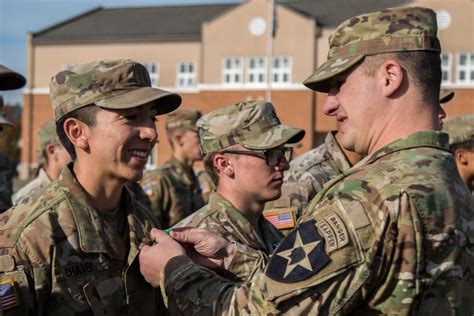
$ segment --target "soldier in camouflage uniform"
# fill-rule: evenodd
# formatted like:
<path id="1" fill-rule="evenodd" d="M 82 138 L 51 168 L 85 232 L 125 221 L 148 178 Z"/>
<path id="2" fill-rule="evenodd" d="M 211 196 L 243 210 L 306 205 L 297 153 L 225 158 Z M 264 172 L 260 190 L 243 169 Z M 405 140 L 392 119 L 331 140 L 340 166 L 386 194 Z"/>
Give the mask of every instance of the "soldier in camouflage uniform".
<path id="1" fill-rule="evenodd" d="M 58 178 L 63 168 L 70 162 L 71 158 L 69 154 L 60 141 L 56 132 L 56 124 L 54 120 L 51 120 L 41 126 L 39 130 L 40 150 L 39 148 L 40 166 L 38 176 L 27 184 L 13 195 L 13 203 L 18 203 L 23 197 L 32 195 L 46 186 L 50 183 Z"/>
<path id="2" fill-rule="evenodd" d="M 469 114 L 467 115 L 463 115 L 447 121 L 444 127 L 444 131 L 448 133 L 450 137 L 449 143 L 451 151 L 455 157 L 457 167 L 461 177 L 473 195 L 474 193 L 474 114 Z"/>
<path id="3" fill-rule="evenodd" d="M 337 131 L 328 133 L 323 144 L 307 152 L 290 162 L 290 168 L 285 174 L 281 197 L 277 200 L 269 202 L 265 206 L 264 216 L 274 216 L 274 214 L 280 214 L 291 213 L 293 218 L 298 219 L 307 205 L 323 187 L 326 182 L 340 175 L 361 159 L 359 155 L 351 151 L 346 150 L 340 146 L 337 140 Z M 277 227 L 286 235 L 295 227 L 295 221 L 289 225 Z"/>
<path id="4" fill-rule="evenodd" d="M 69 71 L 61 71 L 50 80 L 51 101 L 59 139 L 71 155 L 73 162 L 63 170 L 59 178 L 33 196 L 28 197 L 0 216 L 0 287 L 1 303 L 0 314 L 11 315 L 130 315 L 159 315 L 161 296 L 140 275 L 137 255 L 143 245 L 149 242 L 149 230 L 159 225 L 151 213 L 133 199 L 124 183 L 138 181 L 141 177 L 149 155 L 157 140 L 155 117 L 173 110 L 180 105 L 181 99 L 178 95 L 151 87 L 150 78 L 145 66 L 130 60 L 112 60 L 80 65 Z M 141 304 L 142 299 L 149 304 Z"/>
<path id="5" fill-rule="evenodd" d="M 165 124 L 168 138 L 173 151 L 172 157 L 157 169 L 146 173 L 140 183 L 143 189 L 148 196 L 151 202 L 153 213 L 157 216 L 164 229 L 172 226 L 195 211 L 202 207 L 205 203 L 197 176 L 194 172 L 193 167 L 194 162 L 201 160 L 202 158 L 199 148 L 199 138 L 196 126 L 196 122 L 201 116 L 201 112 L 193 109 L 183 109 L 167 115 Z"/>
<path id="6" fill-rule="evenodd" d="M 204 155 L 204 166 L 216 184 L 216 192 L 212 193 L 208 204 L 179 223 L 176 227 L 197 227 L 204 228 L 223 237 L 228 241 L 238 243 L 243 251 L 254 259 L 241 262 L 234 261 L 228 270 L 237 280 L 247 280 L 257 271 L 262 269 L 268 261 L 268 255 L 272 253 L 283 236 L 262 215 L 264 203 L 280 196 L 284 170 L 288 169 L 292 148 L 283 148 L 286 143 L 296 143 L 304 137 L 304 130 L 281 125 L 271 103 L 260 101 L 250 101 L 230 105 L 216 110 L 202 117 L 197 124 L 200 136 L 201 151 Z"/>
<path id="7" fill-rule="evenodd" d="M 294 218 L 298 219 L 307 205 L 323 187 L 325 183 L 340 175 L 346 170 L 362 159 L 363 157 L 352 151 L 347 150 L 339 145 L 337 132 L 333 131 L 328 133 L 323 144 L 314 149 L 307 152 L 290 162 L 290 168 L 285 174 L 281 197 L 277 200 L 267 203 L 265 207 L 264 216 L 274 216 L 275 213 L 279 214 L 290 213 L 295 214 Z M 449 102 L 454 96 L 454 91 L 443 89 L 440 92 L 439 102 L 442 104 Z M 296 226 L 292 222 L 292 225 L 278 227 L 282 233 L 286 235 Z M 446 113 L 442 106 L 440 108 L 439 118 L 442 125 L 446 117 Z"/>
<path id="8" fill-rule="evenodd" d="M 470 193 L 457 173 L 454 158 L 448 147 L 448 135 L 439 131 L 440 45 L 436 35 L 437 28 L 435 12 L 427 8 L 411 7 L 392 9 L 361 15 L 343 22 L 330 37 L 329 58 L 303 83 L 312 89 L 328 93 L 324 106 L 325 115 L 336 116 L 340 124 L 341 146 L 367 156 L 342 175 L 327 183 L 321 192 L 311 201 L 296 227 L 281 243 L 271 257 L 265 271 L 259 272 L 247 283 L 234 283 L 192 262 L 175 239 L 187 243 L 221 267 L 246 257 L 233 245 L 212 234 L 193 229 L 173 233 L 172 238 L 155 229 L 151 236 L 159 243 L 152 247 L 144 247 L 140 255 L 141 270 L 147 280 L 156 286 L 161 282 L 168 299 L 168 306 L 172 314 L 258 314 L 331 315 L 336 314 L 473 315 L 474 208 Z M 194 293 L 202 293 L 198 299 Z"/>
<path id="9" fill-rule="evenodd" d="M 12 175 L 11 164 L 8 158 L 4 153 L 0 153 L 0 214 L 12 206 Z M 26 83 L 26 79 L 20 74 L 13 71 L 2 65 L 0 65 L 0 91 L 7 90 L 13 90 L 22 88 Z M 0 94 L 0 132 L 3 130 L 4 126 L 14 127 L 11 121 L 7 119 L 3 111 L 4 103 L 3 97 Z"/>

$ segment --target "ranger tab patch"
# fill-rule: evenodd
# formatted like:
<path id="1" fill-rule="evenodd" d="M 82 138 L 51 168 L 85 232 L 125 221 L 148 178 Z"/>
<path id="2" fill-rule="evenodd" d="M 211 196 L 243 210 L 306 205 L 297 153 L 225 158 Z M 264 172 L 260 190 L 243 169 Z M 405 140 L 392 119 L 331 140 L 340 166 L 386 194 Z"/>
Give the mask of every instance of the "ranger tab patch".
<path id="1" fill-rule="evenodd" d="M 19 304 L 14 283 L 11 279 L 3 280 L 0 284 L 0 304 L 1 308 L 0 310 L 7 310 L 16 306 Z"/>
<path id="2" fill-rule="evenodd" d="M 312 220 L 302 224 L 295 229 L 284 239 L 275 251 L 269 262 L 266 272 L 267 276 L 276 281 L 288 283 L 302 281 L 314 275 L 331 261 L 325 252 L 324 244 L 324 240 L 320 235 L 316 227 L 316 222 Z"/>

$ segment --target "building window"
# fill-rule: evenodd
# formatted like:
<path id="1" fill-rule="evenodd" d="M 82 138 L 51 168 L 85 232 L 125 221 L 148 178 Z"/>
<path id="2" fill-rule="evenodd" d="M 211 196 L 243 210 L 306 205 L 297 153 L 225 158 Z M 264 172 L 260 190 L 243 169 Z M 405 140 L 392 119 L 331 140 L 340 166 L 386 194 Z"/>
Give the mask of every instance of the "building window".
<path id="1" fill-rule="evenodd" d="M 180 62 L 178 64 L 177 79 L 176 86 L 181 88 L 185 88 L 194 87 L 196 83 L 196 67 L 194 62 Z"/>
<path id="2" fill-rule="evenodd" d="M 143 64 L 149 73 L 150 77 L 151 85 L 155 87 L 157 87 L 159 84 L 159 63 L 147 62 L 148 63 L 143 63 Z"/>
<path id="3" fill-rule="evenodd" d="M 474 83 L 474 53 L 459 53 L 457 56 L 457 83 L 462 84 L 466 84 L 473 85 Z"/>
<path id="4" fill-rule="evenodd" d="M 247 66 L 247 83 L 252 84 L 262 84 L 266 82 L 266 58 L 262 57 L 253 57 L 248 59 Z"/>
<path id="5" fill-rule="evenodd" d="M 291 81 L 291 69 L 292 67 L 291 62 L 291 58 L 286 56 L 283 56 L 279 57 L 274 57 L 273 59 L 272 72 L 272 82 L 277 84 L 282 83 L 290 83 Z"/>
<path id="6" fill-rule="evenodd" d="M 242 83 L 242 59 L 237 57 L 233 57 L 229 58 L 225 58 L 223 61 L 222 83 L 226 84 L 238 84 Z"/>
<path id="7" fill-rule="evenodd" d="M 441 56 L 441 60 L 442 80 L 442 84 L 447 84 L 451 83 L 451 79 L 452 59 L 452 54 L 450 53 L 442 53 Z"/>

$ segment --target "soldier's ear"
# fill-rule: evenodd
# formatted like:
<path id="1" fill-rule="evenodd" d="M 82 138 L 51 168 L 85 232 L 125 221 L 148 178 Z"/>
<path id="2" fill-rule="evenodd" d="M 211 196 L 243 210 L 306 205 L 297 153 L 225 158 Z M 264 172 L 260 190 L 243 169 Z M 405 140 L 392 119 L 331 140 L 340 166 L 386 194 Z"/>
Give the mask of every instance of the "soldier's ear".
<path id="1" fill-rule="evenodd" d="M 399 62 L 393 59 L 388 59 L 380 66 L 378 75 L 381 83 L 383 96 L 388 97 L 393 97 L 402 91 L 404 84 L 407 85 L 406 81 L 408 78 L 406 70 L 401 66 Z"/>
<path id="2" fill-rule="evenodd" d="M 219 174 L 221 174 L 225 175 L 229 177 L 233 177 L 234 175 L 234 170 L 233 165 L 232 165 L 227 157 L 221 154 L 215 154 L 213 158 L 214 167 Z"/>
<path id="3" fill-rule="evenodd" d="M 69 140 L 73 145 L 73 146 L 88 152 L 89 148 L 88 138 L 89 132 L 89 128 L 86 124 L 79 120 L 75 118 L 69 118 L 64 121 L 63 129 L 65 133 Z"/>

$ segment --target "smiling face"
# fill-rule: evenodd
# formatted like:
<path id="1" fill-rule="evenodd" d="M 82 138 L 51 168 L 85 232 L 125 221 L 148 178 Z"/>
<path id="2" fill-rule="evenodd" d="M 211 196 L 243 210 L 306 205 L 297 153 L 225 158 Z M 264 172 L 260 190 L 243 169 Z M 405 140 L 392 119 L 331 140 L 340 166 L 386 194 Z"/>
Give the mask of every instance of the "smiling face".
<path id="1" fill-rule="evenodd" d="M 338 139 L 343 147 L 349 150 L 354 151 L 360 154 L 366 155 L 375 139 L 379 130 L 383 115 L 381 106 L 379 106 L 380 100 L 377 89 L 377 84 L 376 76 L 368 76 L 360 65 L 354 68 L 334 77 L 331 82 L 331 88 L 324 103 L 324 114 L 330 116 L 335 116 L 339 124 Z"/>
<path id="2" fill-rule="evenodd" d="M 283 156 L 279 165 L 271 167 L 267 165 L 265 159 L 254 156 L 238 154 L 226 154 L 229 158 L 229 163 L 232 164 L 234 175 L 234 189 L 240 192 L 241 197 L 252 201 L 264 203 L 279 198 L 281 194 L 281 187 L 283 183 L 283 175 L 284 171 L 289 169 L 289 163 Z M 241 146 L 234 146 L 232 150 L 249 150 Z"/>
<path id="3" fill-rule="evenodd" d="M 100 109 L 97 114 L 96 123 L 93 127 L 89 128 L 88 139 L 90 159 L 90 169 L 101 173 L 104 177 L 111 178 L 117 178 L 126 181 L 136 181 L 140 180 L 143 174 L 143 170 L 146 164 L 152 149 L 157 141 L 157 132 L 155 123 L 156 111 L 152 103 L 148 103 L 139 107 L 129 109 L 121 110 Z"/>

